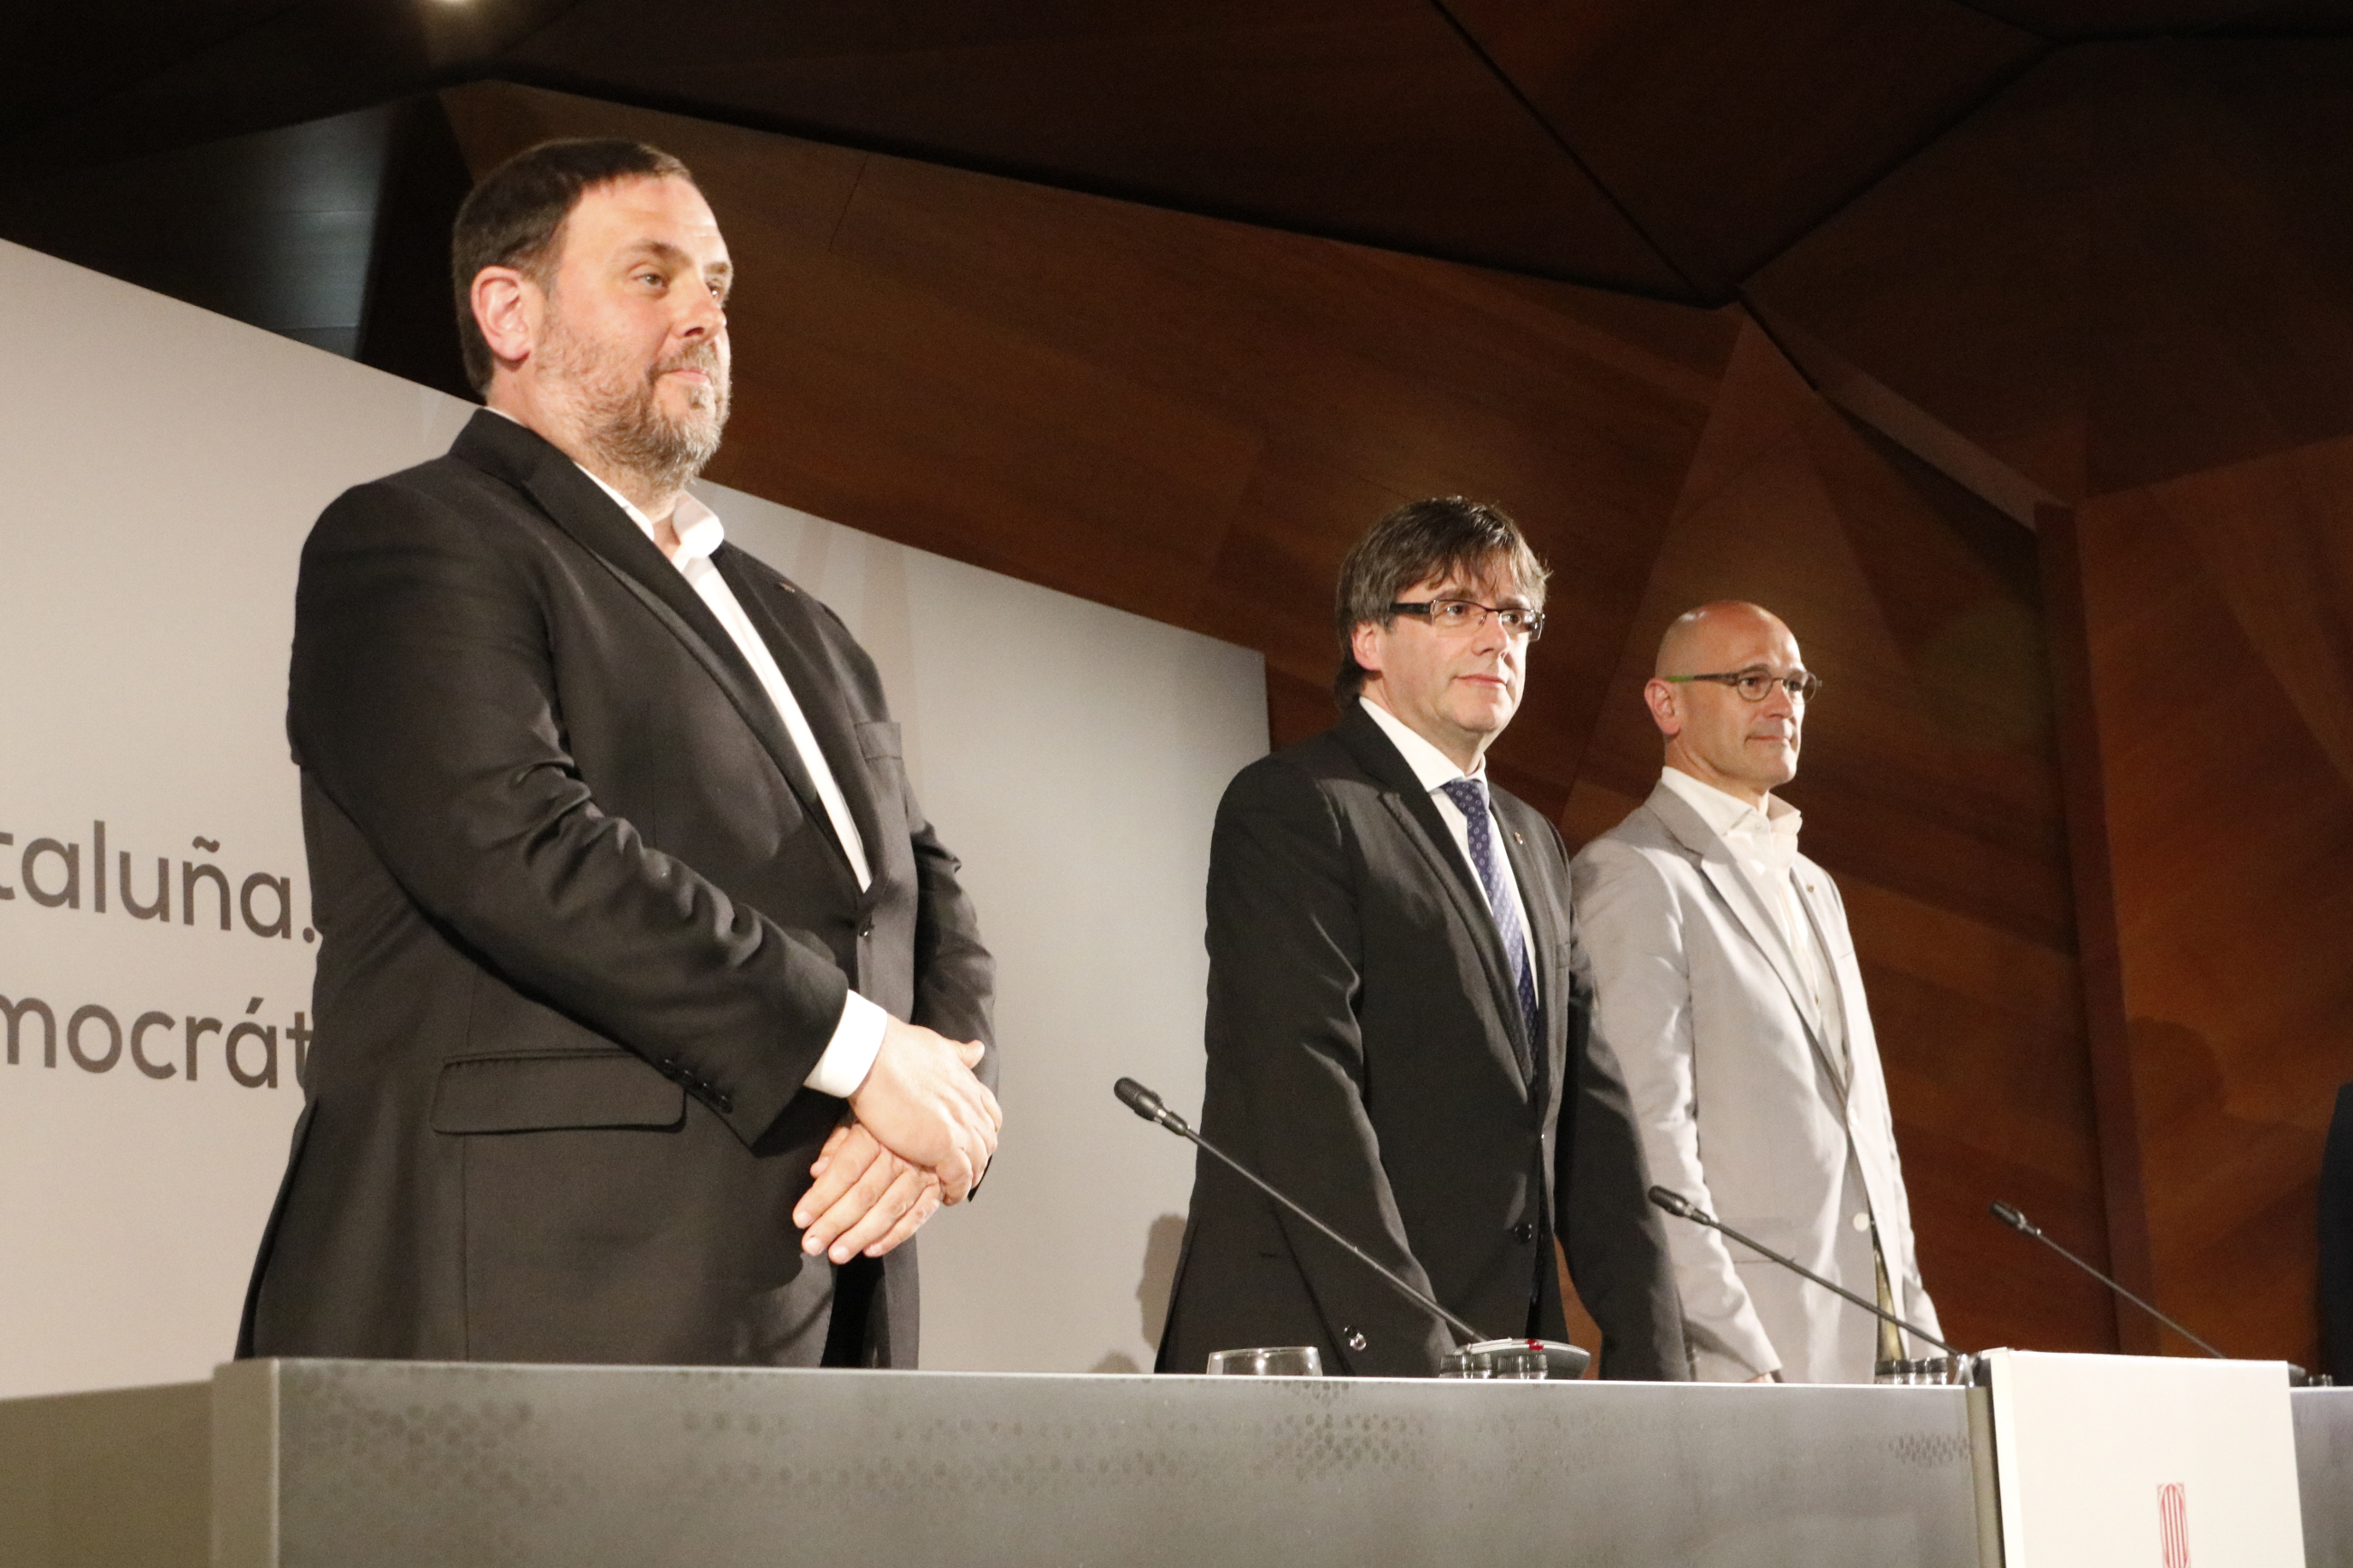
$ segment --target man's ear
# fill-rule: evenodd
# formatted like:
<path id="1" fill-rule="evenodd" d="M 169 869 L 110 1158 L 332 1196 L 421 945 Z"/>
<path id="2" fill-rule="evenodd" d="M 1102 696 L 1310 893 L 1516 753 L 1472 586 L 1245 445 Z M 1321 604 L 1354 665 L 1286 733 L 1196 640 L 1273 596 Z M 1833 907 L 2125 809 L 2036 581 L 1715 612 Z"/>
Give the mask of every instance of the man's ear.
<path id="1" fill-rule="evenodd" d="M 1670 738 L 1677 736 L 1684 724 L 1680 707 L 1683 693 L 1675 684 L 1654 678 L 1647 681 L 1643 690 L 1644 700 L 1655 725 L 1662 734 Z"/>
<path id="2" fill-rule="evenodd" d="M 494 359 L 507 365 L 519 365 L 528 358 L 537 336 L 544 300 L 537 285 L 516 268 L 489 266 L 475 276 L 469 294 L 477 324 Z"/>
<path id="3" fill-rule="evenodd" d="M 1382 672 L 1383 659 L 1381 655 L 1384 628 L 1377 622 L 1368 620 L 1357 623 L 1351 633 L 1351 652 L 1357 666 L 1368 674 L 1377 675 Z"/>

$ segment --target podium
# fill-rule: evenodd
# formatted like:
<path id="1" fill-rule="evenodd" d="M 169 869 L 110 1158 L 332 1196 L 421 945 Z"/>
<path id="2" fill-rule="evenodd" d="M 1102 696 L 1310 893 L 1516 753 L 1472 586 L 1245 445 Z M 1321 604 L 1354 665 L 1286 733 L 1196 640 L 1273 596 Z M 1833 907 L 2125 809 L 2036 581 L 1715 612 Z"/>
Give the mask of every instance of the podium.
<path id="1" fill-rule="evenodd" d="M 2291 1411 L 2300 1486 L 2304 1546 L 2306 1564 L 2336 1568 L 2353 1568 L 2353 1388 L 2300 1389 L 2291 1393 Z"/>
<path id="2" fill-rule="evenodd" d="M 210 1383 L 0 1403 L 0 1541 L 25 1568 L 328 1568 L 827 1564 L 830 1568 L 1060 1563 L 1350 1565 L 1605 1563 L 1630 1568 L 1989 1568 L 1999 1561 L 1984 1432 L 1972 1441 L 1972 1390 L 776 1371 L 282 1361 L 226 1365 Z M 2307 1548 L 2334 1551 L 2352 1541 L 2353 1390 L 2295 1395 Z"/>
<path id="3" fill-rule="evenodd" d="M 1985 1356 L 2004 1568 L 2298 1568 L 2305 1563 L 2290 1371 L 2284 1363 L 2038 1353 L 2002 1350 Z"/>

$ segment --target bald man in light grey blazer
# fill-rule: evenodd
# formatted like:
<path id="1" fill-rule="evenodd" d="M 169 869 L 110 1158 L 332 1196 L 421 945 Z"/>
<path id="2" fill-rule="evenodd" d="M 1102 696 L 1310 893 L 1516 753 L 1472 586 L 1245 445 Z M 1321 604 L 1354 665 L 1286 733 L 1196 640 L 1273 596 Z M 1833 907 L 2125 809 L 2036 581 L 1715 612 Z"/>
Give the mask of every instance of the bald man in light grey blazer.
<path id="1" fill-rule="evenodd" d="M 1691 611 L 1669 630 L 1644 698 L 1666 742 L 1666 770 L 1646 803 L 1574 858 L 1571 874 L 1579 967 L 1594 995 L 1594 1030 L 1612 1051 L 1628 1085 L 1651 1177 L 1736 1227 L 1935 1334 L 1942 1331 L 1920 1278 L 1883 1077 L 1841 900 L 1830 877 L 1796 850 L 1799 814 L 1770 793 L 1795 773 L 1806 700 L 1817 687 L 1783 623 L 1755 605 L 1723 604 Z M 1692 1222 L 1669 1220 L 1669 1243 L 1694 1377 L 1713 1381 L 1870 1382 L 1876 1359 L 1935 1353 L 1834 1296 Z"/>

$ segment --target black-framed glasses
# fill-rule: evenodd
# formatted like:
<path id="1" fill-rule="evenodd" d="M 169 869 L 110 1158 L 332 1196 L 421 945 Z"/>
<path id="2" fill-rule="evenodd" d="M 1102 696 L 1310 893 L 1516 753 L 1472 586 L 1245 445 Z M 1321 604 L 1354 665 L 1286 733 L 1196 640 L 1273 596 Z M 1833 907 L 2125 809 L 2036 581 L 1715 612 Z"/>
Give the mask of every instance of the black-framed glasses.
<path id="1" fill-rule="evenodd" d="M 1425 617 L 1434 629 L 1444 633 L 1467 635 L 1482 626 L 1492 615 L 1508 636 L 1534 641 L 1541 636 L 1546 617 L 1541 611 L 1523 606 L 1493 606 L 1460 598 L 1390 604 L 1389 612 Z"/>
<path id="2" fill-rule="evenodd" d="M 1659 679 L 1673 683 L 1705 681 L 1732 687 L 1746 701 L 1762 702 L 1776 685 L 1781 687 L 1794 700 L 1809 701 L 1819 694 L 1824 684 L 1820 677 L 1804 671 L 1778 676 L 1768 669 L 1754 668 L 1738 671 L 1662 677 Z"/>

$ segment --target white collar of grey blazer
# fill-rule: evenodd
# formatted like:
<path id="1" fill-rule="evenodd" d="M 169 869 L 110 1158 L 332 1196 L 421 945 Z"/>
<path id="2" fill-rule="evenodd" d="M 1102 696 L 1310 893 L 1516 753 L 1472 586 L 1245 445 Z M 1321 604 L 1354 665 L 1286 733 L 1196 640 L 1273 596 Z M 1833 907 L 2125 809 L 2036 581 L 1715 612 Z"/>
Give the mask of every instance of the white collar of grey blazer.
<path id="1" fill-rule="evenodd" d="M 1759 889 L 1723 838 L 1693 806 L 1664 784 L 1657 784 L 1646 804 L 1678 844 L 1694 858 L 1704 875 L 1788 992 L 1814 1049 L 1843 1100 L 1850 1077 L 1843 1053 L 1831 1049 L 1821 1012 L 1810 987 L 1803 983 L 1797 959 Z M 1820 945 L 1821 961 L 1831 981 L 1832 1004 L 1841 1007 L 1842 1037 L 1853 1039 L 1845 983 L 1838 976 L 1816 884 L 1820 872 L 1801 856 L 1795 866 L 1795 880 L 1800 903 Z"/>

